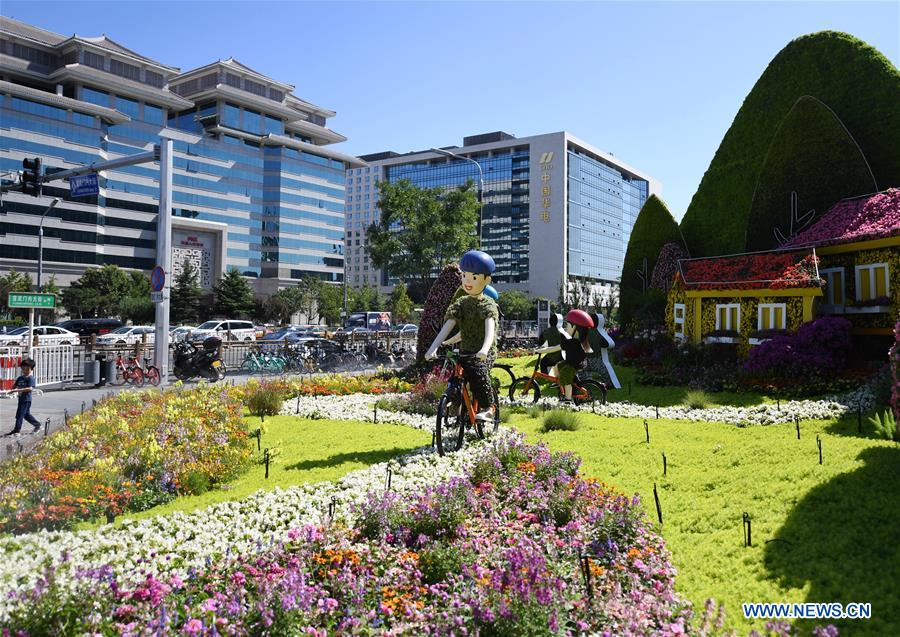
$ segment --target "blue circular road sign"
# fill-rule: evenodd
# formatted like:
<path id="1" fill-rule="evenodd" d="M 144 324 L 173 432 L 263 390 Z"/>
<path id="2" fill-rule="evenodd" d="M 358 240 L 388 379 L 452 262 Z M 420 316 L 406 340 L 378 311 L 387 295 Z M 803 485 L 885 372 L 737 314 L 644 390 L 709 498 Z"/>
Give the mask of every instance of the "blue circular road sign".
<path id="1" fill-rule="evenodd" d="M 150 277 L 151 290 L 154 292 L 159 292 L 163 290 L 166 278 L 165 272 L 162 267 L 157 265 L 152 271 Z"/>

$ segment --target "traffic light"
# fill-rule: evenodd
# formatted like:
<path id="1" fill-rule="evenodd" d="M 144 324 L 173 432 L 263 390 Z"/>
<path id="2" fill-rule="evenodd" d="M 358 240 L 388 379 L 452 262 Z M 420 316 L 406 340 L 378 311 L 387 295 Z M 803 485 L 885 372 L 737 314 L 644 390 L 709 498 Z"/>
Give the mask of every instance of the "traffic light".
<path id="1" fill-rule="evenodd" d="M 34 196 L 40 196 L 42 191 L 42 162 L 40 158 L 34 158 L 32 159 L 24 159 L 22 163 L 24 170 L 22 177 L 22 192 L 26 194 L 31 194 Z"/>

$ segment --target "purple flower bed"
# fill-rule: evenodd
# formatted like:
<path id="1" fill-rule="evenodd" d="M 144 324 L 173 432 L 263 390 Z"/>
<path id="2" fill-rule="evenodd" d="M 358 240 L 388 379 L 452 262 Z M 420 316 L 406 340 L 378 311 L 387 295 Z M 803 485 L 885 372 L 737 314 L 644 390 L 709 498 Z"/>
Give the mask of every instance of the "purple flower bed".
<path id="1" fill-rule="evenodd" d="M 804 324 L 792 335 L 779 335 L 751 349 L 743 369 L 753 376 L 794 376 L 802 378 L 819 378 L 836 374 L 845 368 L 852 348 L 851 332 L 852 324 L 848 320 L 841 317 L 825 317 Z"/>
<path id="2" fill-rule="evenodd" d="M 50 571 L 38 588 L 24 594 L 25 605 L 11 619 L 12 635 L 79 634 L 128 635 L 307 635 L 356 634 L 421 635 L 571 635 L 594 631 L 617 635 L 678 634 L 691 628 L 692 610 L 674 591 L 674 571 L 661 538 L 650 529 L 637 500 L 578 476 L 579 461 L 571 454 L 550 454 L 546 448 L 508 442 L 478 462 L 467 476 L 453 479 L 410 496 L 374 492 L 357 512 L 352 526 L 306 527 L 292 531 L 292 540 L 251 557 L 229 556 L 186 578 L 156 579 L 150 576 L 137 588 L 117 581 L 110 568 L 79 572 L 88 588 L 73 598 L 63 592 Z"/>
<path id="3" fill-rule="evenodd" d="M 837 203 L 820 219 L 810 227 L 786 243 L 783 247 L 791 247 L 815 244 L 820 245 L 893 236 L 900 233 L 900 189 L 893 188 L 869 197 L 863 197 Z"/>

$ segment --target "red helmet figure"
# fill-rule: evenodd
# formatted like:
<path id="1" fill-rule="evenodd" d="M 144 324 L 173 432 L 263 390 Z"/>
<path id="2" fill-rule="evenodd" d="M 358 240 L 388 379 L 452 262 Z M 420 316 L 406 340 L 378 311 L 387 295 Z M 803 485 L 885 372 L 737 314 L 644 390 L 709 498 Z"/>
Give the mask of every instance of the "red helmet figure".
<path id="1" fill-rule="evenodd" d="M 577 309 L 572 309 L 567 314 L 565 318 L 566 321 L 573 325 L 586 328 L 592 328 L 595 326 L 592 318 L 585 311 Z"/>

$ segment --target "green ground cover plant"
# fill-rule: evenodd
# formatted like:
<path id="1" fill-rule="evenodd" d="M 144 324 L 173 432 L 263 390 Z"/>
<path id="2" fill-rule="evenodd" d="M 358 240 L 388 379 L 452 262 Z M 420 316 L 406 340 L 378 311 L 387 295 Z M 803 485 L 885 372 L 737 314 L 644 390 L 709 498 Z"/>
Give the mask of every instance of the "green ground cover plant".
<path id="1" fill-rule="evenodd" d="M 509 424 L 527 433 L 530 441 L 544 440 L 553 451 L 575 451 L 583 460 L 582 471 L 628 493 L 639 493 L 648 516 L 656 520 L 653 486 L 658 488 L 664 523 L 658 527 L 673 554 L 677 588 L 699 607 L 711 596 L 726 605 L 729 625 L 741 632 L 753 627 L 761 630 L 763 623 L 743 620 L 741 602 L 871 602 L 872 619 L 835 621 L 843 635 L 900 635 L 900 607 L 896 603 L 896 592 L 900 586 L 900 554 L 896 541 L 895 513 L 900 505 L 900 446 L 875 438 L 871 425 L 864 425 L 864 435 L 857 434 L 856 418 L 833 422 L 800 422 L 800 441 L 792 424 L 743 428 L 715 423 L 690 423 L 650 420 L 650 445 L 646 441 L 642 419 L 610 419 L 584 413 L 580 430 L 541 432 L 541 421 L 514 413 Z M 741 515 L 746 511 L 752 519 L 752 546 L 745 548 Z M 816 436 L 823 440 L 823 464 L 819 464 Z M 797 624 L 808 632 L 814 623 L 801 621 Z M 668 466 L 663 476 L 663 452 Z"/>

